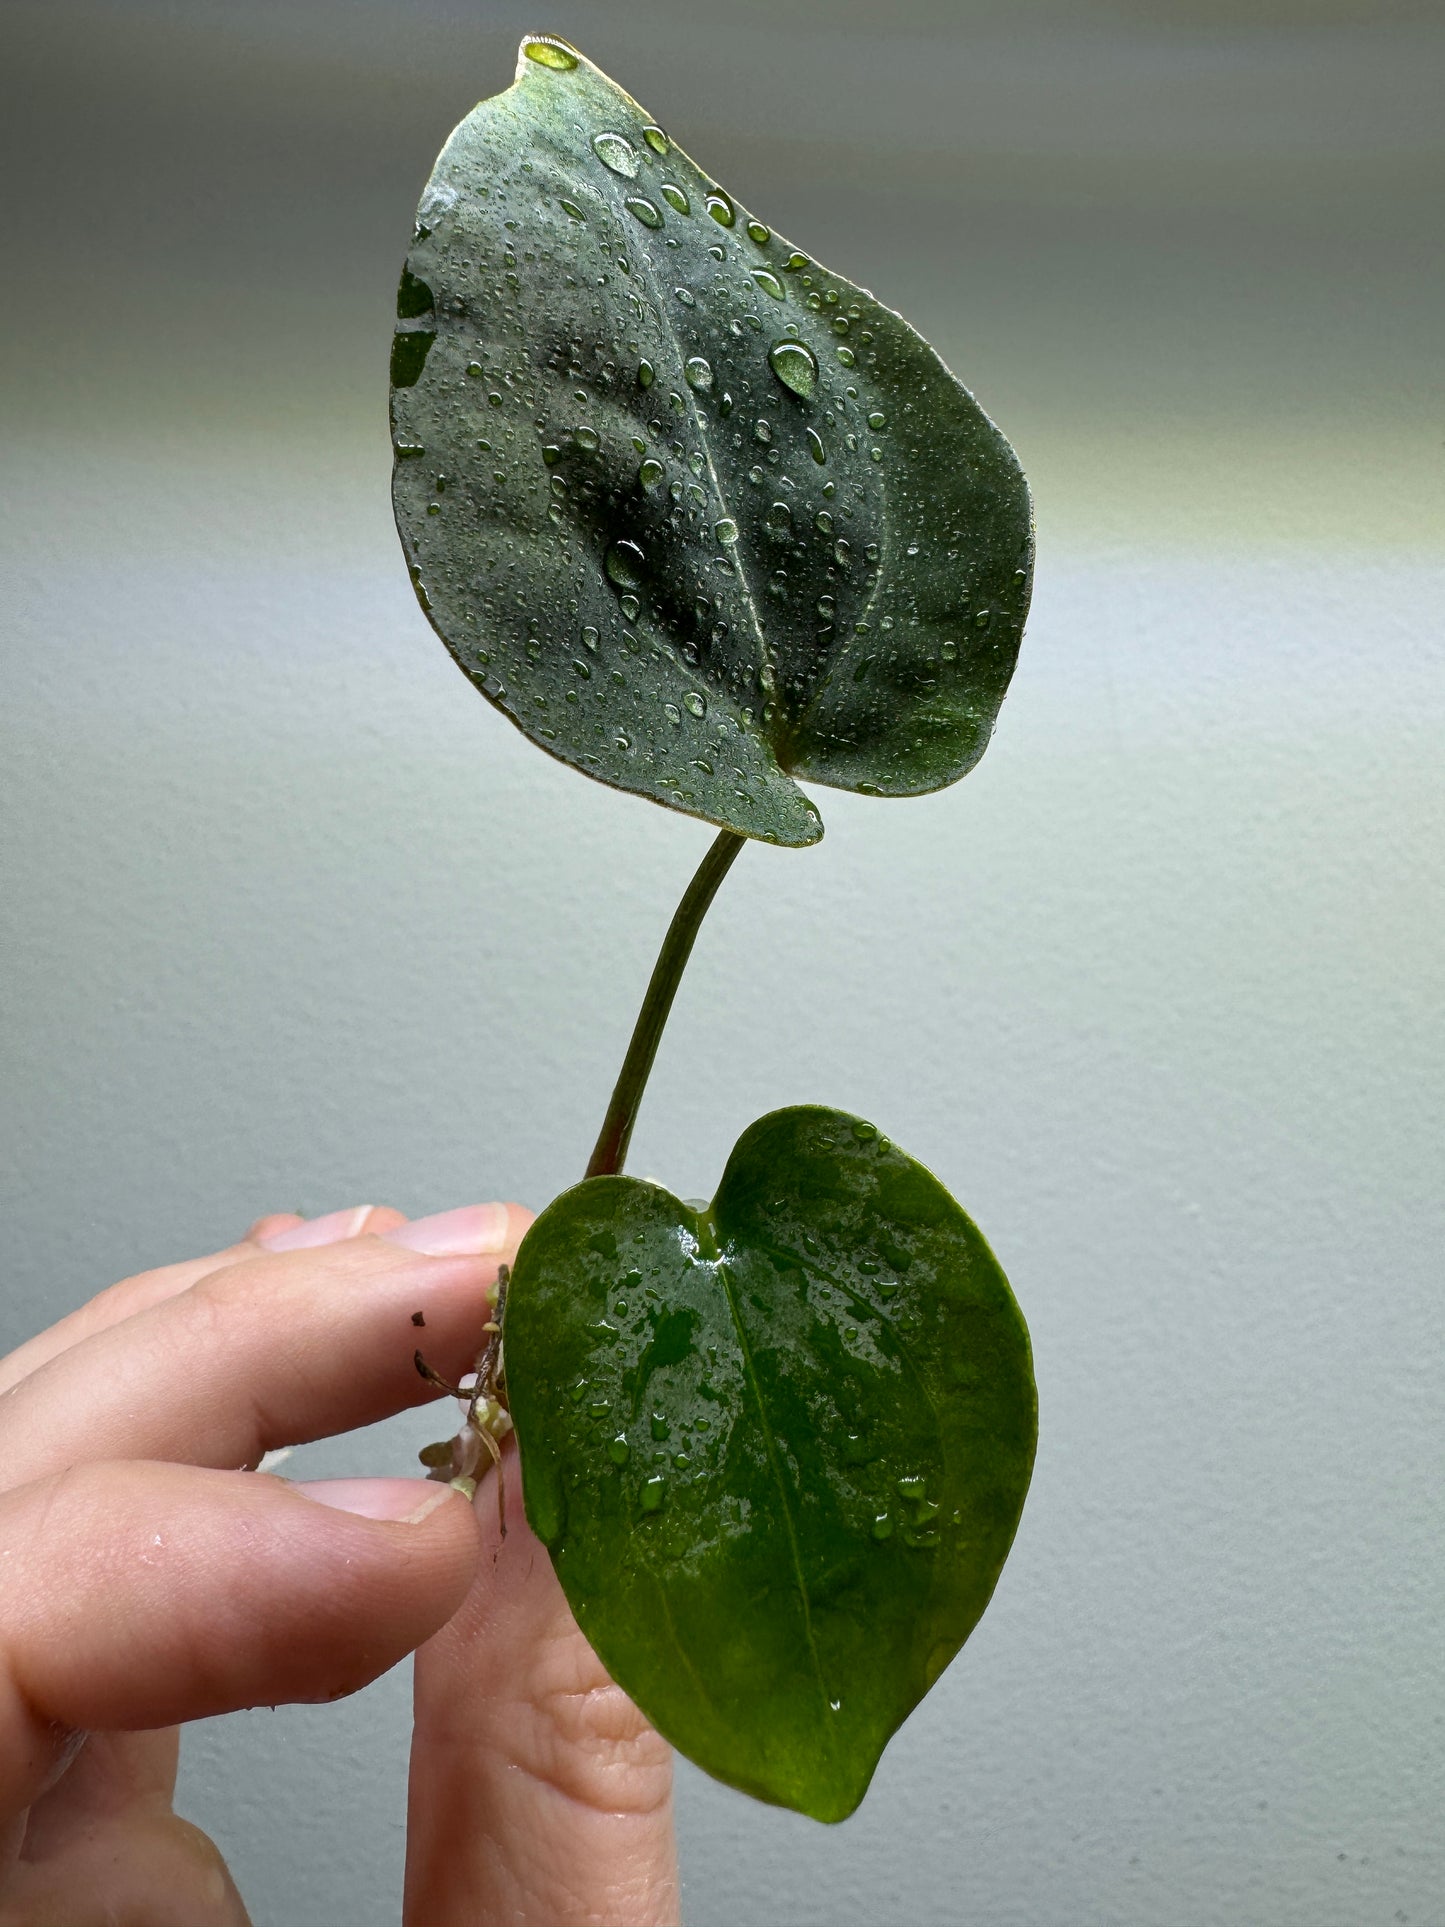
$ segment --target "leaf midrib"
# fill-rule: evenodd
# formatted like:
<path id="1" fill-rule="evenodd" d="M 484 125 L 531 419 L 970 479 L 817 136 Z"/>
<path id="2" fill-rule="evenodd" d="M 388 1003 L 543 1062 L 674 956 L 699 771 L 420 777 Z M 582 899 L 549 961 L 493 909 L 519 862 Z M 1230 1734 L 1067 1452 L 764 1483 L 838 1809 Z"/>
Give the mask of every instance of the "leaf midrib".
<path id="1" fill-rule="evenodd" d="M 716 497 L 727 517 L 741 529 L 741 505 L 734 505 L 725 492 L 713 456 L 712 426 L 703 408 L 689 402 Z M 730 554 L 752 621 L 760 669 L 771 661 L 771 654 L 763 621 L 740 550 L 742 544 L 735 544 Z M 638 250 L 646 266 L 647 280 L 656 301 L 660 322 L 682 366 L 686 361 L 685 346 L 673 324 L 656 263 L 645 244 Z M 757 732 L 767 745 L 775 767 L 784 775 L 772 737 L 763 732 Z M 673 151 L 682 155 L 704 184 L 709 179 L 685 151 L 675 146 Z M 724 684 L 718 693 L 731 705 L 734 699 Z M 747 733 L 754 734 L 753 726 L 742 723 L 740 709 L 737 720 Z M 691 394 L 684 373 L 680 378 L 683 389 Z M 688 221 L 707 217 L 689 213 L 684 219 Z"/>
<path id="2" fill-rule="evenodd" d="M 779 1496 L 788 1539 L 794 1577 L 802 1610 L 804 1628 L 820 1703 L 820 1725 L 830 1757 L 835 1752 L 830 1718 L 831 1698 L 824 1676 L 812 1616 L 811 1600 L 804 1575 L 796 1525 L 774 1429 L 771 1424 L 753 1360 L 752 1351 L 740 1313 L 727 1259 L 718 1257 L 716 1271 L 724 1291 L 742 1355 L 744 1375 L 755 1402 L 770 1465 Z"/>

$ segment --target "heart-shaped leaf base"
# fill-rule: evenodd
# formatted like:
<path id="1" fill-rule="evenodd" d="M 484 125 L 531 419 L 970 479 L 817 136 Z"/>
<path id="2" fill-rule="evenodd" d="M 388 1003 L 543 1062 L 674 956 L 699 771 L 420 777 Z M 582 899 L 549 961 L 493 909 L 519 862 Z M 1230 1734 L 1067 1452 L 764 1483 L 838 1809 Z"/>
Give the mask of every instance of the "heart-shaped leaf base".
<path id="1" fill-rule="evenodd" d="M 987 1605 L 1016 1530 L 1034 1459 L 1036 1403 L 1027 1330 L 1004 1275 L 975 1226 L 933 1176 L 862 1121 L 827 1108 L 798 1106 L 761 1118 L 737 1142 L 712 1207 L 692 1208 L 657 1185 L 619 1176 L 590 1179 L 563 1194 L 536 1220 L 518 1255 L 505 1312 L 508 1379 L 530 1522 L 546 1544 L 577 1620 L 611 1674 L 670 1741 L 709 1773 L 750 1793 L 828 1821 L 845 1818 L 861 1801 L 886 1742 L 956 1653 Z"/>

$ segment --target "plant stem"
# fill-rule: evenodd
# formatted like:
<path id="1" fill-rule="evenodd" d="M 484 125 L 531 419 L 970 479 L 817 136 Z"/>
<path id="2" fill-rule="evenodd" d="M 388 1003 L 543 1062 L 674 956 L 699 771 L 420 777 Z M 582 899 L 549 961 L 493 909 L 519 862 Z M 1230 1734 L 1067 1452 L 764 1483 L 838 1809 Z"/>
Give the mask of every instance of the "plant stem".
<path id="1" fill-rule="evenodd" d="M 718 835 L 695 874 L 674 915 L 655 966 L 587 1172 L 587 1178 L 621 1173 L 640 1105 L 669 1013 L 700 927 L 718 889 L 747 838 L 725 830 Z"/>

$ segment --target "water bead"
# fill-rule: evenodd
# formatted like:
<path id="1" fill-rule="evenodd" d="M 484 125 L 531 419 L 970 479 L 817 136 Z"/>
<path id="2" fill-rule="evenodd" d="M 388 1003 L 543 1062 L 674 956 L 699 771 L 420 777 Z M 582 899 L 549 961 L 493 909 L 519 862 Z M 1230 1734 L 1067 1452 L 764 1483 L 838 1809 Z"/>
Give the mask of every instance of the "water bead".
<path id="1" fill-rule="evenodd" d="M 631 590 L 641 586 L 645 560 L 644 553 L 639 544 L 623 538 L 613 542 L 608 549 L 605 560 L 605 570 L 610 580 L 619 587 Z"/>
<path id="2" fill-rule="evenodd" d="M 592 144 L 597 156 L 609 170 L 621 177 L 631 179 L 637 176 L 640 164 L 639 157 L 630 142 L 619 134 L 605 131 L 594 136 Z"/>
<path id="3" fill-rule="evenodd" d="M 553 71 L 563 72 L 575 69 L 579 63 L 579 55 L 564 41 L 551 37 L 525 40 L 523 50 L 526 58 L 538 65 Z"/>
<path id="4" fill-rule="evenodd" d="M 818 377 L 818 363 L 811 349 L 804 343 L 786 338 L 775 344 L 769 351 L 768 359 L 775 375 L 791 392 L 803 399 L 810 399 L 814 393 Z"/>
<path id="5" fill-rule="evenodd" d="M 641 196 L 628 196 L 625 201 L 626 208 L 640 223 L 653 231 L 663 228 L 664 218 L 660 210 L 651 200 Z"/>

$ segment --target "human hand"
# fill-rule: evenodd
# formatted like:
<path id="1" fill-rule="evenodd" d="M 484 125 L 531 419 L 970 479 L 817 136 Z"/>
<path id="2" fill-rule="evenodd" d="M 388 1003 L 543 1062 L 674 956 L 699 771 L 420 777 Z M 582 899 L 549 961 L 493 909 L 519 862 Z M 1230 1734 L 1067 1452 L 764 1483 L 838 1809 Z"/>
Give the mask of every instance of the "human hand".
<path id="1" fill-rule="evenodd" d="M 423 1313 L 428 1361 L 449 1378 L 467 1371 L 499 1263 L 510 1262 L 529 1217 L 517 1206 L 480 1206 L 409 1225 L 397 1213 L 362 1209 L 315 1220 L 269 1217 L 227 1252 L 128 1279 L 0 1362 L 0 1927 L 237 1927 L 247 1916 L 217 1848 L 172 1811 L 180 1722 L 253 1705 L 332 1700 L 358 1689 L 426 1640 L 418 1660 L 406 1919 L 417 1927 L 583 1921 L 640 1927 L 677 1918 L 668 1750 L 606 1678 L 571 1620 L 545 1553 L 526 1528 L 510 1455 L 507 1540 L 496 1544 L 495 1492 L 484 1483 L 475 1511 L 451 1489 L 414 1479 L 295 1484 L 249 1471 L 267 1450 L 362 1426 L 434 1396 L 413 1371 L 414 1312 Z"/>

